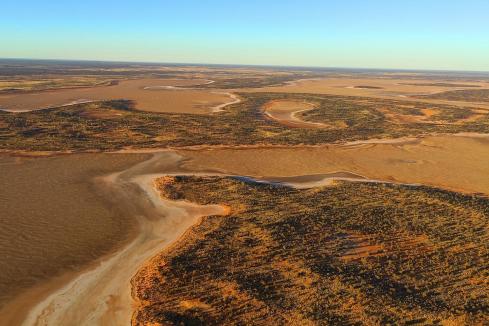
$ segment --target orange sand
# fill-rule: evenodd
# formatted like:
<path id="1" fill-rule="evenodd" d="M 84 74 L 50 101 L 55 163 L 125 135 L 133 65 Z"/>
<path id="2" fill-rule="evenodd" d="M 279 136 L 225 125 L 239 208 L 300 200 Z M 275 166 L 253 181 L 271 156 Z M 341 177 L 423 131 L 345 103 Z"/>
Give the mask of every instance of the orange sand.
<path id="1" fill-rule="evenodd" d="M 205 80 L 154 79 L 153 79 L 134 80 L 122 81 L 118 85 L 86 88 L 56 90 L 52 91 L 36 92 L 25 94 L 16 94 L 0 95 L 0 108 L 12 111 L 26 111 L 59 106 L 83 102 L 106 100 L 125 99 L 135 101 L 136 108 L 144 111 L 186 113 L 202 114 L 211 112 L 213 107 L 229 102 L 231 97 L 227 94 L 214 92 L 207 90 L 188 89 L 180 88 L 209 82 Z"/>

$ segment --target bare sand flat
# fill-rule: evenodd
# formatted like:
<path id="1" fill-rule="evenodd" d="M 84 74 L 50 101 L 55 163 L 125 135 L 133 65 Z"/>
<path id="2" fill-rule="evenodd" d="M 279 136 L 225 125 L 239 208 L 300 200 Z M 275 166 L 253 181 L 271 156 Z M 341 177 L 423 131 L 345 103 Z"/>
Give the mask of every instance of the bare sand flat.
<path id="1" fill-rule="evenodd" d="M 298 117 L 299 113 L 314 109 L 316 104 L 302 101 L 286 100 L 275 100 L 267 103 L 263 107 L 264 111 L 266 115 L 275 120 L 283 124 L 291 127 L 306 128 L 327 128 L 328 125 L 321 123 L 310 122 L 302 120 Z"/>
<path id="2" fill-rule="evenodd" d="M 12 298 L 35 286 L 35 295 L 29 295 L 20 307 L 24 307 L 36 297 L 47 291 L 46 281 L 55 278 L 55 283 L 63 282 L 66 275 L 78 271 L 83 266 L 121 246 L 134 235 L 137 223 L 127 208 L 121 210 L 118 199 L 97 186 L 95 178 L 127 168 L 150 157 L 144 154 L 113 155 L 107 154 L 82 154 L 42 158 L 28 158 L 0 156 L 1 183 L 0 192 L 0 221 L 2 226 L 0 230 L 0 298 L 0 325 L 12 325 L 4 320 L 6 311 L 2 309 Z"/>
<path id="3" fill-rule="evenodd" d="M 134 180 L 147 195 L 153 205 L 154 215 L 148 215 L 141 221 L 141 232 L 133 242 L 115 255 L 110 257 L 95 268 L 81 274 L 62 288 L 54 292 L 32 310 L 25 321 L 24 325 L 129 325 L 134 303 L 131 297 L 131 285 L 130 280 L 140 267 L 150 258 L 184 234 L 186 230 L 203 216 L 225 214 L 226 210 L 220 206 L 216 205 L 203 206 L 184 202 L 173 202 L 162 199 L 153 187 L 154 178 L 158 177 L 149 175 Z"/>
<path id="4" fill-rule="evenodd" d="M 193 113 L 203 114 L 212 112 L 213 108 L 236 100 L 226 93 L 208 90 L 184 89 L 194 85 L 209 83 L 209 80 L 201 79 L 140 79 L 123 81 L 116 85 L 73 89 L 67 89 L 19 94 L 0 95 L 0 108 L 11 111 L 26 111 L 92 101 L 125 99 L 134 101 L 136 109 L 154 112 Z"/>
<path id="5" fill-rule="evenodd" d="M 489 137 L 479 137 L 433 136 L 424 139 L 390 143 L 386 142 L 377 143 L 373 142 L 363 144 L 359 142 L 351 145 L 335 145 L 314 148 L 248 149 L 217 149 L 205 151 L 178 151 L 190 159 L 184 166 L 189 169 L 207 171 L 224 171 L 240 175 L 261 176 L 294 176 L 320 174 L 338 172 L 351 172 L 372 179 L 392 181 L 403 183 L 416 183 L 430 185 L 465 192 L 477 192 L 489 194 Z"/>
<path id="6" fill-rule="evenodd" d="M 286 85 L 247 89 L 243 91 L 253 92 L 302 93 L 325 94 L 348 96 L 360 96 L 421 102 L 460 105 L 475 107 L 489 108 L 489 104 L 479 103 L 411 98 L 409 96 L 427 95 L 449 91 L 467 89 L 477 89 L 476 86 L 483 88 L 489 88 L 489 83 L 483 82 L 474 82 L 452 83 L 455 85 L 466 85 L 469 87 L 462 87 L 446 86 L 447 82 L 442 80 L 429 82 L 425 79 L 408 79 L 374 78 L 329 78 L 327 79 L 308 79 L 291 82 Z"/>
<path id="7" fill-rule="evenodd" d="M 56 279 L 43 288 L 34 288 L 17 297 L 0 311 L 0 325 L 129 325 L 133 308 L 130 280 L 143 263 L 179 237 L 202 216 L 226 214 L 226 208 L 216 205 L 203 206 L 184 202 L 163 201 L 154 187 L 154 180 L 163 174 L 177 169 L 181 157 L 172 152 L 161 152 L 142 162 L 127 162 L 134 164 L 127 169 L 100 177 L 94 183 L 108 196 L 103 199 L 109 204 L 117 202 L 119 215 L 123 211 L 133 222 L 138 224 L 138 233 L 117 250 L 87 266 L 78 269 L 79 273 L 70 273 L 61 278 Z M 56 234 L 45 232 L 38 237 L 46 241 L 58 241 L 58 246 L 65 248 L 75 239 L 79 239 L 79 235 L 73 235 L 63 244 L 64 239 L 59 239 Z M 45 261 L 62 266 L 67 262 L 56 260 L 60 257 L 46 252 Z M 111 156 L 124 160 L 129 154 L 112 154 Z M 63 162 L 63 157 L 53 157 L 54 162 Z M 79 223 L 90 222 L 87 218 L 79 217 Z M 69 159 L 81 160 L 79 155 L 72 155 Z M 103 234 L 107 230 L 103 229 L 90 232 Z M 21 253 L 17 257 L 29 257 Z M 121 233 L 122 238 L 128 234 Z M 25 273 L 33 273 L 28 269 Z M 70 254 L 69 248 L 65 254 Z"/>

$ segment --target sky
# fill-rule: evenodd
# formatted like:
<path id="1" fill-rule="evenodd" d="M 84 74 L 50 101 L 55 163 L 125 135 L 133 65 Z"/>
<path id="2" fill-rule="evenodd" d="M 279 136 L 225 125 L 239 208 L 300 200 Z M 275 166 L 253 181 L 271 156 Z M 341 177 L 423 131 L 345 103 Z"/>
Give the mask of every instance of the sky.
<path id="1" fill-rule="evenodd" d="M 457 70 L 489 71 L 489 0 L 484 0 L 241 0 L 142 0 L 136 1 L 114 0 L 48 0 L 32 0 L 16 1 L 0 0 L 0 58 L 66 59 L 192 63 L 270 65 L 408 69 Z"/>

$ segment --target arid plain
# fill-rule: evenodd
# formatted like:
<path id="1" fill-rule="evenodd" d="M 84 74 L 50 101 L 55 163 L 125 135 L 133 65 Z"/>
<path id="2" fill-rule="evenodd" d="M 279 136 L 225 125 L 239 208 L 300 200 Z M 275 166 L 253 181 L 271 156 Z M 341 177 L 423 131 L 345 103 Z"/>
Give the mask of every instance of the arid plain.
<path id="1" fill-rule="evenodd" d="M 0 159 L 2 186 L 0 193 L 1 230 L 0 325 L 74 325 L 261 324 L 483 324 L 489 322 L 489 94 L 489 75 L 446 72 L 408 72 L 262 67 L 200 66 L 22 62 L 1 61 L 0 70 Z"/>

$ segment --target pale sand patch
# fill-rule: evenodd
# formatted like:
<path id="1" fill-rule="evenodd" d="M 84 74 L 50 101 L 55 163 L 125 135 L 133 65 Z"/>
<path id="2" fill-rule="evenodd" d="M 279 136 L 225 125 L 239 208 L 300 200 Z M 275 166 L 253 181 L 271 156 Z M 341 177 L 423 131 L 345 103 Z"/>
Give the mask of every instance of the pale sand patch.
<path id="1" fill-rule="evenodd" d="M 215 92 L 208 90 L 188 89 L 184 87 L 202 84 L 207 84 L 212 81 L 206 80 L 157 79 L 124 80 L 117 85 L 86 88 L 56 90 L 52 91 L 35 92 L 24 94 L 10 94 L 0 95 L 0 109 L 19 112 L 68 105 L 85 102 L 123 99 L 135 101 L 136 109 L 144 111 L 203 114 L 212 112 L 216 106 L 225 105 L 236 100 L 228 93 Z"/>
<path id="2" fill-rule="evenodd" d="M 309 111 L 313 109 L 317 106 L 313 103 L 303 101 L 293 100 L 273 100 L 266 103 L 263 107 L 264 113 L 271 118 L 283 124 L 291 127 L 306 128 L 328 128 L 329 126 L 323 123 L 312 122 L 301 120 L 297 115 L 301 112 Z"/>
<path id="3" fill-rule="evenodd" d="M 212 108 L 212 112 L 214 113 L 218 113 L 224 111 L 224 108 L 231 105 L 239 103 L 242 101 L 240 97 L 230 92 L 223 92 L 215 91 L 212 93 L 216 94 L 220 94 L 229 96 L 230 100 L 227 102 L 217 105 Z"/>
<path id="4" fill-rule="evenodd" d="M 136 233 L 137 223 L 131 214 L 125 209 L 119 210 L 121 204 L 117 201 L 108 200 L 93 184 L 92 180 L 99 176 L 123 170 L 148 159 L 150 155 L 113 155 L 98 153 L 54 156 L 50 157 L 40 157 L 44 153 L 34 153 L 33 157 L 0 155 L 0 169 L 2 173 L 0 177 L 0 233 L 0 325 L 12 325 L 3 319 L 5 312 L 9 313 L 15 310 L 4 307 L 7 303 L 33 286 L 40 285 L 39 293 L 52 286 L 45 287 L 46 281 L 58 275 L 79 270 L 93 260 L 106 255 L 121 247 Z M 57 279 L 53 284 L 64 282 Z"/>
<path id="5" fill-rule="evenodd" d="M 179 238 L 189 227 L 197 222 L 200 217 L 211 215 L 227 215 L 228 208 L 218 205 L 210 205 L 204 206 L 182 201 L 171 201 L 162 199 L 154 186 L 154 179 L 166 174 L 154 173 L 155 171 L 174 170 L 181 159 L 178 155 L 168 152 L 154 154 L 152 159 L 136 165 L 122 172 L 110 175 L 99 180 L 121 197 L 137 206 L 137 213 L 136 217 L 140 225 L 140 231 L 133 241 L 116 253 L 99 262 L 96 266 L 86 270 L 39 302 L 29 313 L 22 324 L 27 325 L 130 325 L 134 303 L 131 296 L 131 278 L 145 261 Z"/>
<path id="6" fill-rule="evenodd" d="M 420 110 L 423 114 L 425 118 L 429 118 L 428 119 L 437 114 L 440 113 L 440 110 L 425 108 Z"/>
<path id="7" fill-rule="evenodd" d="M 461 136 L 433 136 L 414 141 L 405 140 L 397 143 L 364 143 L 358 142 L 348 145 L 333 145 L 313 148 L 241 149 L 218 149 L 203 151 L 178 151 L 190 159 L 184 163 L 184 167 L 193 170 L 225 172 L 241 175 L 250 175 L 262 177 L 271 176 L 296 176 L 332 173 L 336 171 L 345 171 L 377 180 L 384 180 L 412 184 L 425 184 L 465 192 L 477 192 L 489 194 L 489 137 L 475 137 Z"/>

